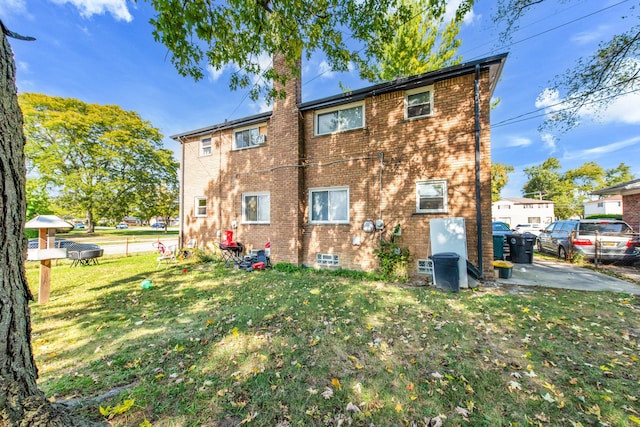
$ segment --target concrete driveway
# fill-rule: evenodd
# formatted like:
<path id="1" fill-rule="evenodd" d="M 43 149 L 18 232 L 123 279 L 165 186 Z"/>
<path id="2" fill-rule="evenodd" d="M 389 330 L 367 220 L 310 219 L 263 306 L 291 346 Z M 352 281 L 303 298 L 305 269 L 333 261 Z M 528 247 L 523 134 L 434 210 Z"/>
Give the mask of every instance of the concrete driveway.
<path id="1" fill-rule="evenodd" d="M 524 286 L 534 286 L 565 289 L 593 291 L 612 291 L 640 295 L 640 285 L 635 284 L 584 268 L 567 263 L 544 259 L 534 259 L 533 264 L 513 264 L 512 277 L 508 279 L 498 278 L 497 283 Z"/>

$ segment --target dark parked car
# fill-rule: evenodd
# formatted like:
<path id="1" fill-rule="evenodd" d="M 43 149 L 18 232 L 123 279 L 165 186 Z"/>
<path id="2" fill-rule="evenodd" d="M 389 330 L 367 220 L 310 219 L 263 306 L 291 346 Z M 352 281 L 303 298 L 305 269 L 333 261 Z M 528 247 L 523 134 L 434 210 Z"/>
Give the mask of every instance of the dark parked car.
<path id="1" fill-rule="evenodd" d="M 610 261 L 632 263 L 640 260 L 640 239 L 626 222 L 620 220 L 602 219 L 594 219 L 592 220 L 563 220 L 554 222 L 541 231 L 536 242 L 536 249 L 541 252 L 548 252 L 556 255 L 562 259 L 567 259 L 570 253 L 581 254 L 586 260 L 594 260 L 596 256 L 600 261 Z"/>
<path id="2" fill-rule="evenodd" d="M 505 235 L 513 233 L 513 232 L 506 223 L 497 221 L 493 222 L 492 223 L 492 234 L 495 235 Z"/>
<path id="3" fill-rule="evenodd" d="M 159 228 L 164 229 L 166 224 L 157 222 L 151 225 L 152 228 Z"/>

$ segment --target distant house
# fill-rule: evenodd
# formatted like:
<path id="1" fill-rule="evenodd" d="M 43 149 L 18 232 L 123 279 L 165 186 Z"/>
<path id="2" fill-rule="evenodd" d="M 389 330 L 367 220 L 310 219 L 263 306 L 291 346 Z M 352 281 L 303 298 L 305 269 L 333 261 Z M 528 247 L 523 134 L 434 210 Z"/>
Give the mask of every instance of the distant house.
<path id="1" fill-rule="evenodd" d="M 494 277 L 491 214 L 490 100 L 507 55 L 495 56 L 312 101 L 301 102 L 301 80 L 293 77 L 285 84 L 286 99 L 276 99 L 272 111 L 184 132 L 171 137 L 181 144 L 180 241 L 219 242 L 228 230 L 249 250 L 260 250 L 269 240 L 272 263 L 284 262 L 316 268 L 326 267 L 373 271 L 379 263 L 375 250 L 379 248 L 381 236 L 390 236 L 396 228 L 401 247 L 409 248 L 412 258 L 409 273 L 420 273 L 431 253 L 430 219 L 463 218 L 466 231 L 467 259 L 481 267 L 486 277 Z M 274 67 L 283 67 L 284 61 L 276 55 Z"/>
<path id="2" fill-rule="evenodd" d="M 621 195 L 623 208 L 622 216 L 623 220 L 629 224 L 636 232 L 640 231 L 640 179 L 629 181 L 613 186 L 591 192 L 594 195 Z"/>
<path id="3" fill-rule="evenodd" d="M 555 219 L 554 210 L 554 202 L 550 201 L 527 198 L 506 198 L 492 203 L 492 220 L 508 223 L 513 229 L 519 224 L 525 224 L 529 223 L 546 225 L 551 223 Z"/>
<path id="4" fill-rule="evenodd" d="M 584 209 L 584 218 L 595 215 L 622 215 L 623 211 L 623 197 L 620 195 L 589 201 L 583 203 Z"/>

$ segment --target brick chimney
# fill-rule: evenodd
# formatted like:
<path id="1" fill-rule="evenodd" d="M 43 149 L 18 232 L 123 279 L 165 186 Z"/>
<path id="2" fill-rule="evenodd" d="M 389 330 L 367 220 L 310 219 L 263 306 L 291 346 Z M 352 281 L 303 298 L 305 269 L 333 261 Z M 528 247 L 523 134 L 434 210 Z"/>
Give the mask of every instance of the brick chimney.
<path id="1" fill-rule="evenodd" d="M 302 231 L 304 222 L 303 207 L 303 176 L 302 159 L 304 155 L 303 148 L 303 125 L 298 105 L 301 101 L 301 80 L 299 74 L 290 77 L 284 86 L 279 83 L 274 83 L 275 89 L 284 89 L 287 97 L 275 99 L 273 106 L 273 112 L 269 125 L 269 144 L 273 147 L 275 155 L 272 175 L 271 206 L 271 227 L 274 233 L 271 237 L 271 254 L 273 262 L 287 262 L 300 265 L 302 258 Z M 273 66 L 277 72 L 291 74 L 282 54 L 275 54 L 273 62 Z M 301 69 L 301 60 L 297 60 L 298 71 Z"/>

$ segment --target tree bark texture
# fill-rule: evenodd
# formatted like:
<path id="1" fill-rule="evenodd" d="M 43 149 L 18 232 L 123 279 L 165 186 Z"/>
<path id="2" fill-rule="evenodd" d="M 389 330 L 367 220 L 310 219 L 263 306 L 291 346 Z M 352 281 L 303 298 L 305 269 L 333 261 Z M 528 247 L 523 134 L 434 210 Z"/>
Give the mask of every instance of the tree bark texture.
<path id="1" fill-rule="evenodd" d="M 15 64 L 12 51 L 4 31 L 4 26 L 0 24 L 0 426 L 78 426 L 95 424 L 89 421 L 71 417 L 64 411 L 57 410 L 37 387 L 37 371 L 31 345 L 31 324 L 29 302 L 34 299 L 27 284 L 25 267 L 27 240 L 24 231 L 26 212 L 26 172 L 24 148 L 23 118 L 18 103 L 15 82 Z"/>

